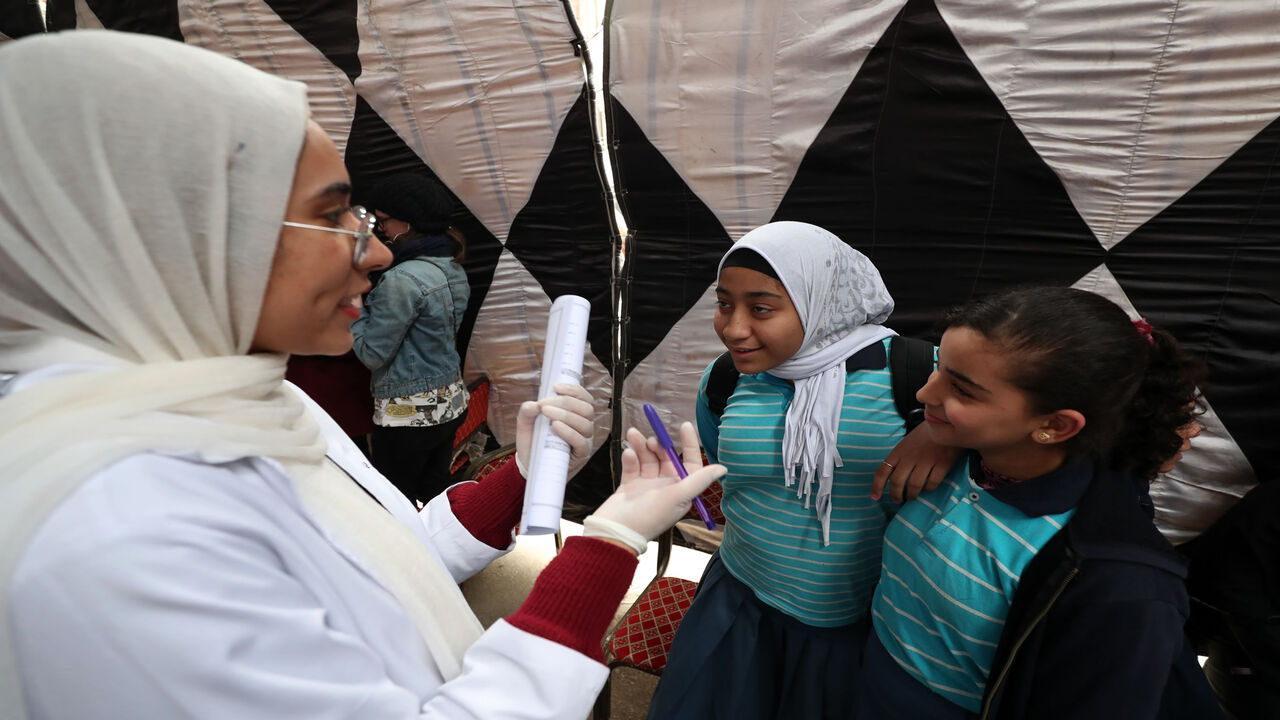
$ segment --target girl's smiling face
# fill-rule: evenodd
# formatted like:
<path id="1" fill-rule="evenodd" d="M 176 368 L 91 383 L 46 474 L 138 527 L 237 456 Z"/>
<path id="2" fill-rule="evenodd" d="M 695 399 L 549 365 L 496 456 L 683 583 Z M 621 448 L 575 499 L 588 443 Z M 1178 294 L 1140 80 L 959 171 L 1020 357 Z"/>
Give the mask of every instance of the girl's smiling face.
<path id="1" fill-rule="evenodd" d="M 1010 449 L 1064 439 L 1052 423 L 1053 414 L 1034 414 L 1027 394 L 1006 380 L 1008 359 L 980 333 L 970 328 L 955 327 L 945 331 L 940 344 L 938 366 L 924 387 L 917 392 L 917 399 L 925 404 L 925 417 L 931 438 L 940 444 L 982 450 Z M 1048 441 L 1039 433 L 1049 433 Z"/>
<path id="2" fill-rule="evenodd" d="M 721 271 L 716 289 L 717 307 L 714 324 L 717 335 L 731 354 L 735 367 L 740 373 L 753 374 L 769 370 L 791 358 L 801 347 L 804 337 L 803 324 L 786 290 L 778 280 L 755 270 L 732 265 Z"/>

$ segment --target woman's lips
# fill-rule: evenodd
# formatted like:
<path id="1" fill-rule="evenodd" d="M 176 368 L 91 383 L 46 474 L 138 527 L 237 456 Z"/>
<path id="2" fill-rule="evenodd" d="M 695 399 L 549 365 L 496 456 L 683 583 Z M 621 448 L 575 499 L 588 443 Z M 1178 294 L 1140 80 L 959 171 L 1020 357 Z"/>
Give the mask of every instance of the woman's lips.
<path id="1" fill-rule="evenodd" d="M 357 320 L 360 316 L 362 303 L 361 295 L 356 295 L 345 299 L 338 304 L 338 309 L 346 315 L 353 321 Z"/>
<path id="2" fill-rule="evenodd" d="M 933 424 L 950 424 L 945 421 L 932 414 L 926 409 L 924 413 L 924 418 L 926 422 Z"/>

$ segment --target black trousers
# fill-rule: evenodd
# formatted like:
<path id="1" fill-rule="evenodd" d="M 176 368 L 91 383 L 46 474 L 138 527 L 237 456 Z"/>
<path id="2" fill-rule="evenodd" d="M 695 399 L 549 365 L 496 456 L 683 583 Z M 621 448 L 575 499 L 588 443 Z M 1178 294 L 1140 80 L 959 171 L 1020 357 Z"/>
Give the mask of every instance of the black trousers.
<path id="1" fill-rule="evenodd" d="M 372 433 L 372 464 L 410 499 L 424 504 L 446 489 L 451 483 L 450 470 L 454 435 L 466 416 L 465 412 L 458 418 L 440 425 L 407 427 L 375 427 Z"/>

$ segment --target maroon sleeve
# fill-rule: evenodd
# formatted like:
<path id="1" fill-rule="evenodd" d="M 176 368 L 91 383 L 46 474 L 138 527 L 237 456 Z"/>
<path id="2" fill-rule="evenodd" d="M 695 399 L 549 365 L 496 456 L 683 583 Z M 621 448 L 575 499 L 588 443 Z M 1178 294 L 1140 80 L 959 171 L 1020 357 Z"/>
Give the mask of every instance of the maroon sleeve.
<path id="1" fill-rule="evenodd" d="M 519 472 L 513 458 L 480 481 L 461 484 L 451 489 L 447 494 L 453 514 L 473 537 L 496 549 L 506 549 L 511 543 L 513 529 L 518 526 L 523 505 L 525 481 Z"/>
<path id="2" fill-rule="evenodd" d="M 602 641 L 634 575 L 639 560 L 633 552 L 603 540 L 592 538 L 573 537 L 566 541 L 562 550 L 539 575 L 530 594 L 517 612 L 506 620 L 514 627 L 569 647 L 603 663 Z"/>

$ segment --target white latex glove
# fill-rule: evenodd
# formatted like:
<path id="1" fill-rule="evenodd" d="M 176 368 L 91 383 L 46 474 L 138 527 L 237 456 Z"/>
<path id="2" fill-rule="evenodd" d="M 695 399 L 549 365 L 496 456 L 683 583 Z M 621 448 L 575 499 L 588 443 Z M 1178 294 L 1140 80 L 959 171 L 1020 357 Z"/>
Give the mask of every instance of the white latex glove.
<path id="1" fill-rule="evenodd" d="M 585 459 L 591 455 L 594 424 L 594 408 L 592 395 L 582 386 L 571 383 L 557 383 L 552 388 L 559 394 L 537 401 L 526 401 L 520 406 L 517 417 L 516 440 L 516 463 L 521 475 L 526 477 L 533 438 L 534 423 L 539 414 L 546 415 L 551 422 L 552 431 L 567 442 L 571 449 L 571 461 Z"/>
<path id="2" fill-rule="evenodd" d="M 585 519 L 583 536 L 621 541 L 639 554 L 643 552 L 648 542 L 667 530 L 688 513 L 692 500 L 728 471 L 723 465 L 701 466 L 700 447 L 696 431 L 687 421 L 679 429 L 683 460 L 688 477 L 679 479 L 673 466 L 655 438 L 645 438 L 635 427 L 627 431 L 628 448 L 622 453 L 622 475 L 619 488 L 590 516 Z"/>

